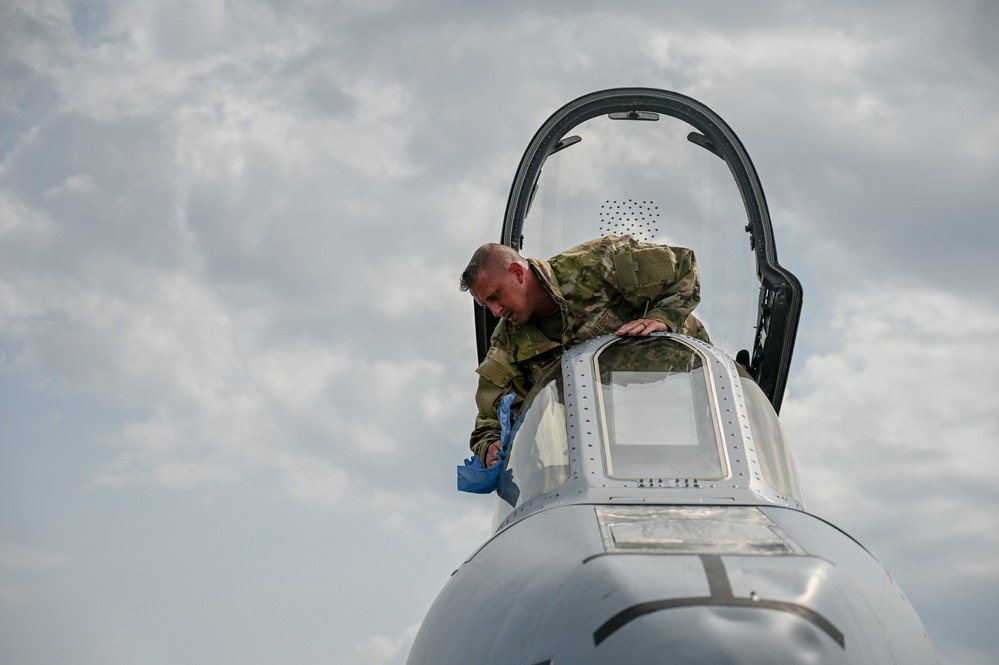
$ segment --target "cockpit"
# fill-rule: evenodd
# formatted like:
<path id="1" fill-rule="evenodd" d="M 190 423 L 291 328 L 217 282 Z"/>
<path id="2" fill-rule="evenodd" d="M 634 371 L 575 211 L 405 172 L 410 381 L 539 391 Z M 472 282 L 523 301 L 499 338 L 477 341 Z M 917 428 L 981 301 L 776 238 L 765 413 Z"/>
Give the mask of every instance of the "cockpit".
<path id="1" fill-rule="evenodd" d="M 529 257 L 545 259 L 582 242 L 606 235 L 632 235 L 638 240 L 690 248 L 696 253 L 701 279 L 701 301 L 694 314 L 705 323 L 714 344 L 744 364 L 779 414 L 801 306 L 801 288 L 797 278 L 778 263 L 770 218 L 763 190 L 752 162 L 737 136 L 720 117 L 699 102 L 677 93 L 645 88 L 603 90 L 577 99 L 553 114 L 536 133 L 523 157 L 511 187 L 500 240 Z M 496 319 L 479 307 L 475 315 L 479 361 L 484 357 Z"/>
<path id="2" fill-rule="evenodd" d="M 547 505 L 588 499 L 601 502 L 684 503 L 732 505 L 765 503 L 803 508 L 801 492 L 788 445 L 773 407 L 750 375 L 714 347 L 680 335 L 659 334 L 648 337 L 602 337 L 574 348 L 532 389 L 516 422 L 509 457 L 497 491 L 495 526 L 500 528 Z"/>
<path id="3" fill-rule="evenodd" d="M 507 204 L 500 241 L 532 257 L 546 259 L 581 242 L 608 235 L 633 235 L 635 239 L 693 249 L 700 269 L 701 300 L 694 314 L 705 323 L 713 344 L 669 333 L 639 338 L 600 337 L 571 348 L 528 395 L 522 408 L 497 496 L 496 527 L 502 528 L 522 515 L 559 502 L 657 502 L 741 505 L 764 503 L 801 507 L 801 495 L 791 458 L 778 419 L 801 306 L 801 283 L 778 263 L 765 196 L 747 152 L 724 121 L 701 103 L 676 93 L 646 88 L 623 88 L 592 93 L 567 104 L 549 118 L 532 139 L 516 173 Z M 476 333 L 480 363 L 484 357 L 496 322 L 487 309 L 476 308 Z"/>
<path id="4" fill-rule="evenodd" d="M 458 468 L 459 490 L 496 494 L 494 533 L 452 576 L 428 614 L 414 642 L 409 663 L 640 663 L 660 661 L 666 653 L 678 662 L 936 663 L 935 655 L 916 614 L 881 566 L 847 534 L 805 512 L 795 467 L 778 418 L 801 304 L 800 283 L 778 264 L 762 189 L 742 144 L 719 117 L 695 100 L 668 91 L 628 87 L 592 93 L 569 103 L 550 117 L 533 138 L 514 178 L 500 242 L 540 261 L 559 254 L 549 265 L 530 264 L 553 298 L 563 295 L 558 318 L 546 308 L 532 310 L 535 330 L 499 328 L 490 349 L 490 310 L 476 307 L 476 332 L 481 374 L 505 377 L 480 390 L 480 441 L 473 432 L 474 457 Z M 701 270 L 700 301 L 694 313 L 709 332 L 656 318 L 675 298 L 669 288 L 636 294 L 634 284 L 658 285 L 640 269 L 653 264 L 661 275 L 673 275 L 662 249 L 619 238 L 588 243 L 602 236 L 627 234 L 649 243 L 684 247 L 684 277 L 694 276 L 692 252 Z M 631 247 L 565 267 L 561 258 L 620 243 Z M 696 301 L 695 279 L 684 280 L 683 306 Z M 478 455 L 502 460 L 487 469 Z"/>

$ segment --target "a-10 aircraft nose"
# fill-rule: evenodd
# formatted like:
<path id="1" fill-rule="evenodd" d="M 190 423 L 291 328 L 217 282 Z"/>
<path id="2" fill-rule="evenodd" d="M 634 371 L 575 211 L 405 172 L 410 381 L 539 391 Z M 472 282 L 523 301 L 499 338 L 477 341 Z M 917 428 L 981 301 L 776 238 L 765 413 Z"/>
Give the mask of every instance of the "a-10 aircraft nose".
<path id="1" fill-rule="evenodd" d="M 875 665 L 886 663 L 929 664 L 937 661 L 915 613 L 879 564 L 851 538 L 820 520 L 791 508 L 740 506 L 598 506 L 578 504 L 553 508 L 524 519 L 497 534 L 454 574 L 426 618 L 410 654 L 410 665 L 475 662 L 479 665 L 641 664 L 656 663 L 770 665 L 777 663 Z"/>

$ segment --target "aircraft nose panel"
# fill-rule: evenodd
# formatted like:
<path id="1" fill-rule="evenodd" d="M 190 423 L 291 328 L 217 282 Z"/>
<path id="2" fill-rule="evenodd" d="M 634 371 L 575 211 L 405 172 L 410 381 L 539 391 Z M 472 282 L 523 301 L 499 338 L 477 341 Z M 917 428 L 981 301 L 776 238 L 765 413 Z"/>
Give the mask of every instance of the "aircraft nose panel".
<path id="1" fill-rule="evenodd" d="M 685 506 L 598 506 L 596 510 L 606 553 L 626 553 L 633 552 L 673 554 L 752 555 L 804 554 L 805 552 L 770 519 L 755 507 Z"/>
<path id="2" fill-rule="evenodd" d="M 714 665 L 743 665 L 802 664 L 821 663 L 825 665 L 865 662 L 869 661 L 851 659 L 843 648 L 824 631 L 813 623 L 795 614 L 759 608 L 719 606 L 693 606 L 662 612 L 649 613 L 621 628 L 595 649 L 598 660 L 587 661 L 632 665 L 652 663 L 710 663 Z"/>
<path id="3" fill-rule="evenodd" d="M 574 663 L 637 663 L 660 662 L 699 663 L 892 663 L 892 656 L 879 632 L 877 619 L 861 595 L 830 562 L 807 555 L 760 555 L 740 556 L 631 553 L 600 555 L 578 568 L 569 577 L 551 606 L 568 610 L 551 612 L 538 632 L 534 653 L 553 653 Z M 550 636 L 561 636 L 557 644 L 546 644 Z M 674 577 L 682 570 L 684 579 Z"/>
<path id="4" fill-rule="evenodd" d="M 667 598 L 639 603 L 617 613 L 594 632 L 594 642 L 598 645 L 629 623 L 653 612 L 694 607 L 726 607 L 783 612 L 806 620 L 824 632 L 836 643 L 843 647 L 843 633 L 822 614 L 805 605 L 793 601 L 796 590 L 783 588 L 775 599 L 760 594 L 773 587 L 773 581 L 757 580 L 756 589 L 739 596 L 734 595 L 723 556 L 805 556 L 806 552 L 756 507 L 600 506 L 595 510 L 607 554 L 694 554 L 700 558 L 709 589 L 708 595 Z"/>
<path id="5" fill-rule="evenodd" d="M 624 610 L 612 617 L 594 632 L 594 642 L 597 646 L 630 623 L 652 613 L 683 608 L 738 608 L 786 613 L 809 622 L 822 631 L 841 647 L 845 646 L 843 633 L 823 615 L 807 606 L 792 602 L 766 598 L 754 591 L 748 596 L 736 597 L 733 593 L 725 566 L 719 555 L 700 555 L 711 592 L 707 596 L 664 599 L 640 603 Z"/>
<path id="6" fill-rule="evenodd" d="M 473 662 L 485 665 L 593 664 L 706 663 L 772 664 L 776 663 L 878 665 L 885 663 L 933 663 L 933 652 L 914 613 L 901 597 L 894 596 L 889 577 L 859 545 L 829 525 L 799 511 L 738 506 L 571 505 L 542 511 L 498 533 L 455 573 L 432 609 L 411 652 L 410 665 L 435 665 L 442 662 Z"/>
<path id="7" fill-rule="evenodd" d="M 860 591 L 834 564 L 808 551 L 755 506 L 595 506 L 604 553 L 589 556 L 569 573 L 553 597 L 532 649 L 536 655 L 550 653 L 574 663 L 708 662 L 713 663 L 891 663 L 892 655 L 879 628 L 877 614 Z"/>

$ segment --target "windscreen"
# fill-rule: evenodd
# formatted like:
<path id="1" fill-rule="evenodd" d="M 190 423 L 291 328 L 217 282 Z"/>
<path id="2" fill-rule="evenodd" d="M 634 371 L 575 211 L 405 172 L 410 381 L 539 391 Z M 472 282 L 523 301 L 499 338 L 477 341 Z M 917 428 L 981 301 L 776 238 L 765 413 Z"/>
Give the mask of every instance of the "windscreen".
<path id="1" fill-rule="evenodd" d="M 794 499 L 803 505 L 804 503 L 796 469 L 787 440 L 775 411 L 761 390 L 748 376 L 742 375 L 741 379 L 754 442 L 764 480 L 779 492 Z"/>
<path id="2" fill-rule="evenodd" d="M 694 249 L 701 275 L 701 302 L 694 314 L 704 322 L 715 345 L 734 356 L 740 349 L 752 349 L 760 285 L 746 227 L 747 219 L 740 192 L 724 160 L 686 138 L 695 129 L 683 121 L 663 115 L 657 120 L 616 120 L 604 115 L 589 120 L 573 128 L 569 134 L 580 139 L 562 140 L 566 147 L 550 155 L 545 163 L 524 222 L 522 254 L 546 259 L 579 243 L 602 236 L 630 234 L 640 240 Z"/>
<path id="3" fill-rule="evenodd" d="M 494 529 L 498 526 L 512 510 L 540 495 L 554 491 L 569 478 L 569 452 L 564 401 L 562 395 L 561 367 L 557 364 L 535 387 L 527 397 L 520 415 L 514 425 L 515 432 L 509 454 L 497 492 L 496 508 L 494 514 Z"/>
<path id="4" fill-rule="evenodd" d="M 600 380 L 600 409 L 606 453 L 607 475 L 616 478 L 675 478 L 717 479 L 726 476 L 703 360 L 692 348 L 674 339 L 656 336 L 647 338 L 621 338 L 610 343 L 599 351 L 595 358 L 595 368 Z"/>

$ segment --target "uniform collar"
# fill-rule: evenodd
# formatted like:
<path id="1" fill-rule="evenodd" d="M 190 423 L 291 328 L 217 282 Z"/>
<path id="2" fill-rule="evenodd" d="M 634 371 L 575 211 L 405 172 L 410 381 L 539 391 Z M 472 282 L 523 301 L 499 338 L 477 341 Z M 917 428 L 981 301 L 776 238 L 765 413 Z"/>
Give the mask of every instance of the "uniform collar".
<path id="1" fill-rule="evenodd" d="M 547 261 L 531 258 L 526 259 L 546 290 L 558 306 L 559 310 L 565 313 L 567 306 L 566 301 L 562 294 L 550 264 Z"/>

